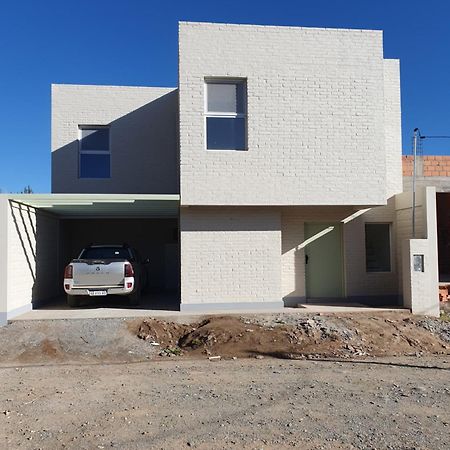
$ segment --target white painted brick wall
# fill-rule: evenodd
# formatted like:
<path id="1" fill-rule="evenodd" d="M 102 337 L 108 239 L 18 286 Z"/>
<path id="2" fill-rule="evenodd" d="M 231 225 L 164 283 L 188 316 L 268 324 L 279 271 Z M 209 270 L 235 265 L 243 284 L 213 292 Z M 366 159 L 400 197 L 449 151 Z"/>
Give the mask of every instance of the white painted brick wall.
<path id="1" fill-rule="evenodd" d="M 186 23 L 180 23 L 179 36 L 180 144 L 181 169 L 181 199 L 183 205 L 372 205 L 386 203 L 386 155 L 384 131 L 384 69 L 381 31 L 377 31 Z M 204 77 L 247 77 L 248 101 L 248 152 L 205 151 L 204 115 Z"/>
<path id="2" fill-rule="evenodd" d="M 436 206 L 436 191 L 434 187 L 429 187 L 418 190 L 417 202 L 421 205 L 415 213 L 420 220 L 417 227 L 416 239 L 411 239 L 412 233 L 412 223 L 407 214 L 412 204 L 410 193 L 404 193 L 396 197 L 396 211 L 401 222 L 401 237 L 398 241 L 399 245 L 398 252 L 401 257 L 401 266 L 402 272 L 401 285 L 404 301 L 404 305 L 410 308 L 413 314 L 429 315 L 439 317 L 438 272 L 437 231 Z M 413 254 L 424 255 L 424 272 L 413 270 Z"/>
<path id="3" fill-rule="evenodd" d="M 178 95 L 176 89 L 168 88 L 108 86 L 62 85 L 52 85 L 52 192 L 65 193 L 179 193 L 178 131 L 177 127 L 178 109 Z M 111 179 L 78 179 L 78 125 L 110 125 L 111 165 Z"/>
<path id="4" fill-rule="evenodd" d="M 7 270 L 8 264 L 8 202 L 6 195 L 0 195 L 0 271 L 0 326 L 6 325 L 8 304 L 7 299 L 7 292 L 8 274 Z"/>
<path id="5" fill-rule="evenodd" d="M 343 226 L 343 240 L 345 283 L 346 296 L 394 296 L 398 294 L 398 279 L 396 245 L 396 231 L 394 202 L 392 198 L 387 206 L 374 208 Z M 284 207 L 282 211 L 282 290 L 284 298 L 300 298 L 305 297 L 305 255 L 304 250 L 297 247 L 304 241 L 304 222 L 327 222 L 331 223 L 338 222 L 349 216 L 355 211 L 351 208 L 345 207 L 326 208 L 322 207 Z M 367 273 L 365 266 L 365 223 L 392 223 L 392 229 L 392 271 L 388 273 Z"/>
<path id="6" fill-rule="evenodd" d="M 59 291 L 58 286 L 61 282 L 58 278 L 58 219 L 47 214 L 38 212 L 33 208 L 28 208 L 15 202 L 8 203 L 6 212 L 7 218 L 7 286 L 8 312 L 24 307 L 34 301 L 48 300 L 58 295 Z"/>
<path id="7" fill-rule="evenodd" d="M 284 207 L 280 208 L 236 207 L 193 207 L 181 209 L 181 288 L 183 303 L 209 303 L 267 301 L 298 299 L 305 297 L 305 267 L 304 250 L 297 248 L 304 240 L 304 222 L 320 222 L 333 223 L 341 221 L 355 212 L 353 207 L 331 207 Z M 392 199 L 388 206 L 374 208 L 359 218 L 344 225 L 343 242 L 345 279 L 347 296 L 394 296 L 398 294 L 398 280 L 396 244 L 395 211 Z M 365 226 L 366 222 L 392 223 L 392 273 L 365 273 Z"/>
<path id="8" fill-rule="evenodd" d="M 180 219 L 181 241 L 181 304 L 259 302 L 272 302 L 281 300 L 281 240 L 280 211 L 269 208 L 182 208 Z"/>
<path id="9" fill-rule="evenodd" d="M 387 176 L 386 181 L 386 199 L 394 195 L 402 192 L 402 149 L 401 126 L 401 109 L 400 86 L 400 65 L 398 60 L 386 59 L 384 63 L 384 122 Z"/>
<path id="10" fill-rule="evenodd" d="M 399 292 L 402 293 L 403 287 L 403 257 L 402 257 L 404 241 L 412 239 L 412 193 L 406 192 L 396 196 L 395 208 L 396 220 L 396 233 L 397 245 L 396 250 L 398 263 L 399 278 L 398 276 L 399 288 Z M 425 188 L 421 188 L 417 190 L 416 199 L 416 217 L 415 221 L 416 235 L 416 239 L 427 239 L 427 226 L 426 222 L 427 212 L 425 206 L 426 201 L 425 194 Z"/>
<path id="11" fill-rule="evenodd" d="M 346 290 L 347 296 L 353 296 L 357 297 L 364 296 L 394 296 L 398 295 L 398 256 L 396 252 L 397 244 L 396 233 L 397 235 L 397 228 L 394 204 L 394 198 L 391 198 L 386 206 L 377 207 L 372 209 L 350 222 L 344 225 L 345 266 L 346 280 Z M 365 223 L 387 223 L 391 225 L 391 272 L 366 272 L 366 265 L 365 234 Z"/>

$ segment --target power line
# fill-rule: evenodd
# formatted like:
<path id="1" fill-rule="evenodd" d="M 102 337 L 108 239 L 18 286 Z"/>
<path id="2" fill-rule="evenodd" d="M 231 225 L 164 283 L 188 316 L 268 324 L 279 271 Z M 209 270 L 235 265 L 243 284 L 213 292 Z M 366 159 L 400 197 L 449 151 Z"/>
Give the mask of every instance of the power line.
<path id="1" fill-rule="evenodd" d="M 440 135 L 434 136 L 425 136 L 419 135 L 420 139 L 427 139 L 431 138 L 444 139 L 450 139 L 450 135 L 444 135 L 438 136 Z"/>

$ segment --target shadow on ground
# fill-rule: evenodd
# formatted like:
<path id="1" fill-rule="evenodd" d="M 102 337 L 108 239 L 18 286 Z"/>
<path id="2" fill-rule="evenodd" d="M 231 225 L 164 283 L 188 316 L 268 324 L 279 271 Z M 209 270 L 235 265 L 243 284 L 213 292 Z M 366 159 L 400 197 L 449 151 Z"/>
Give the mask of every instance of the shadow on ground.
<path id="1" fill-rule="evenodd" d="M 180 311 L 180 301 L 178 291 L 154 291 L 143 295 L 140 300 L 138 305 L 130 305 L 128 298 L 125 296 L 117 296 L 111 295 L 104 297 L 93 297 L 87 298 L 79 307 L 71 308 L 67 303 L 65 296 L 58 297 L 35 309 L 44 310 L 80 310 L 106 308 L 119 309 L 154 310 Z"/>

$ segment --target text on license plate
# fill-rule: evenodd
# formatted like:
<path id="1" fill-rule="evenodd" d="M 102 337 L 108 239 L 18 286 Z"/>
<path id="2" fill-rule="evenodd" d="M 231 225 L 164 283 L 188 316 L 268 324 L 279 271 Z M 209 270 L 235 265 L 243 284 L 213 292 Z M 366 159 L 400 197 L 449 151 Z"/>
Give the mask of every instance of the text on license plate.
<path id="1" fill-rule="evenodd" d="M 95 290 L 91 291 L 92 290 L 88 291 L 89 296 L 105 296 L 107 295 L 107 291 L 105 290 Z"/>

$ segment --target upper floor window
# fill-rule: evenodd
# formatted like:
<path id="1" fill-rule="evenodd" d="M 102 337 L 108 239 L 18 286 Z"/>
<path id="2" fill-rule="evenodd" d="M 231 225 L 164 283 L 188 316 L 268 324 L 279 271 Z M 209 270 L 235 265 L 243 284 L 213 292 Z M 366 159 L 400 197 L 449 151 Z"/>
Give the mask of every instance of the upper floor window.
<path id="1" fill-rule="evenodd" d="M 79 126 L 79 178 L 110 178 L 111 168 L 110 142 L 108 126 Z"/>
<path id="2" fill-rule="evenodd" d="M 226 79 L 212 79 L 206 81 L 206 100 L 205 104 L 206 130 L 206 148 L 209 150 L 246 150 L 247 146 L 247 138 L 246 134 L 247 124 L 247 112 L 246 83 L 244 80 Z"/>
<path id="3" fill-rule="evenodd" d="M 366 272 L 391 272 L 391 227 L 389 223 L 365 223 L 365 237 L 366 259 Z"/>

